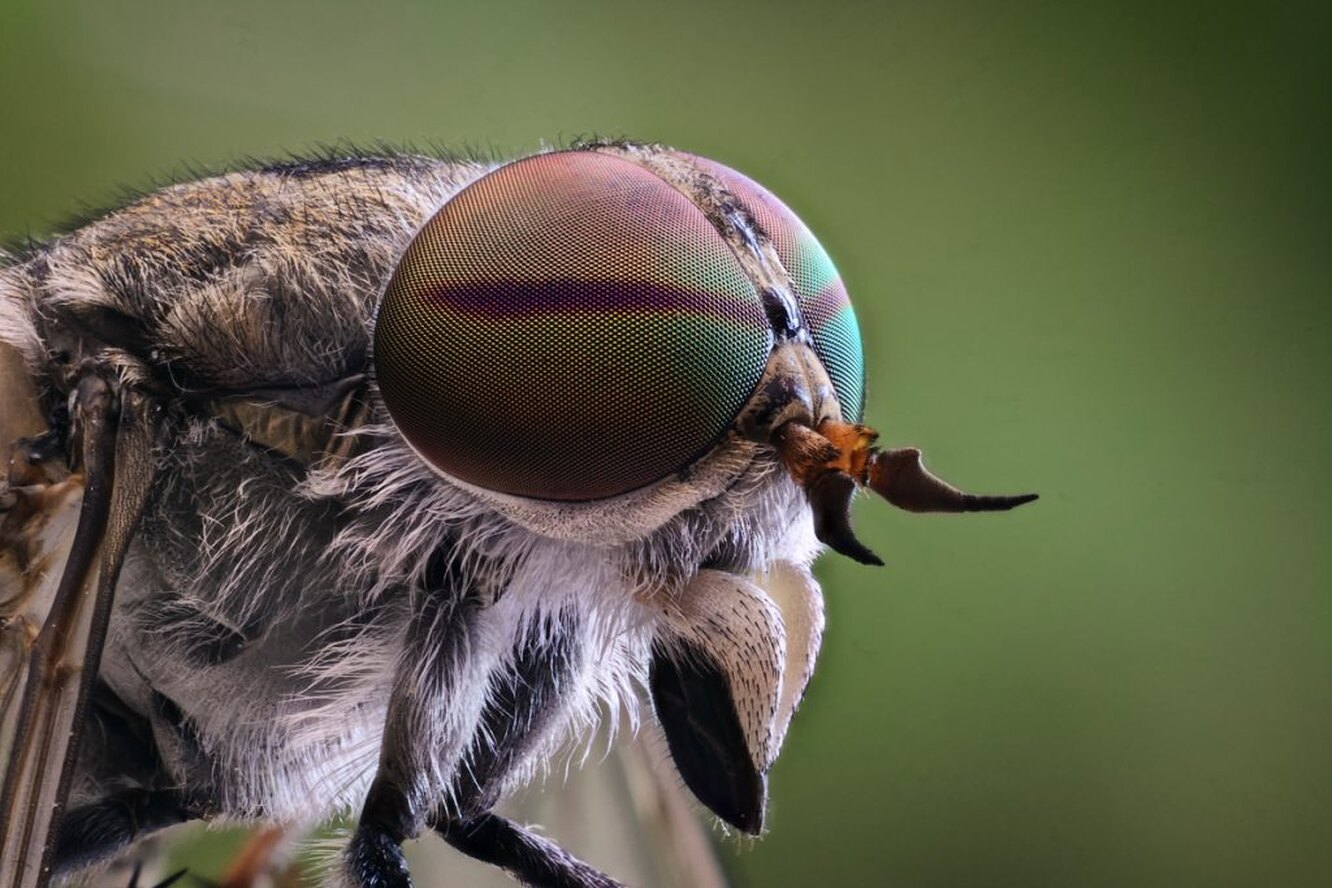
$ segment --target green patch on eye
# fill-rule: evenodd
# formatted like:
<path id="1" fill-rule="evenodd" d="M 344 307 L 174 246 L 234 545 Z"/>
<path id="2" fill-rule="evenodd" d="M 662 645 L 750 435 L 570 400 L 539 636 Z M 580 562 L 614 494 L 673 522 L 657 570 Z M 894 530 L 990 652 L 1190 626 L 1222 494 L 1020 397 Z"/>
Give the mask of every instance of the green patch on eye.
<path id="1" fill-rule="evenodd" d="M 859 422 L 863 418 L 865 377 L 863 348 L 858 321 L 851 305 L 847 303 L 814 332 L 815 349 L 826 368 L 832 381 L 842 408 L 844 421 Z"/>
<path id="2" fill-rule="evenodd" d="M 816 238 L 802 226 L 798 236 L 797 250 L 790 258 L 794 267 L 788 268 L 797 292 L 804 296 L 811 297 L 821 292 L 838 280 L 839 274 L 830 257 Z"/>

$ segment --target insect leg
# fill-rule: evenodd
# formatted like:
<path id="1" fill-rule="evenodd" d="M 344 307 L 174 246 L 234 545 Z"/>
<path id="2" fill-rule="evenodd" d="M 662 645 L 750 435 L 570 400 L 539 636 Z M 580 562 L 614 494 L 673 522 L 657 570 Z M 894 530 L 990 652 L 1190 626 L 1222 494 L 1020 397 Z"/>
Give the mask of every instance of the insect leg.
<path id="1" fill-rule="evenodd" d="M 62 817 L 51 870 L 58 878 L 114 856 L 128 845 L 166 827 L 202 816 L 178 782 L 164 774 L 150 721 L 124 705 L 107 685 L 99 681 L 93 690 L 83 726 L 76 769 L 77 782 L 68 799 L 68 808 Z"/>
<path id="2" fill-rule="evenodd" d="M 434 800 L 427 796 L 428 774 L 439 751 L 438 743 L 463 743 L 467 738 L 434 737 L 440 720 L 475 725 L 475 721 L 457 713 L 446 719 L 440 705 L 458 708 L 474 705 L 479 714 L 481 700 L 472 702 L 466 688 L 484 679 L 474 658 L 469 656 L 469 640 L 480 605 L 445 552 L 439 553 L 427 569 L 427 577 L 418 611 L 413 614 L 391 693 L 378 768 L 344 859 L 345 875 L 352 885 L 379 888 L 406 888 L 412 884 L 400 843 L 417 835 Z"/>
<path id="3" fill-rule="evenodd" d="M 409 888 L 412 884 L 408 867 L 400 844 L 417 833 L 416 816 L 409 791 L 393 782 L 384 772 L 381 766 L 362 809 L 356 832 L 346 850 L 344 865 L 351 885 L 369 888 Z"/>
<path id="4" fill-rule="evenodd" d="M 489 812 L 497 801 L 507 779 L 557 719 L 562 703 L 561 684 L 573 681 L 579 653 L 577 615 L 566 610 L 557 617 L 537 622 L 516 645 L 511 666 L 490 676 L 486 704 L 466 756 L 456 774 L 447 800 L 432 813 L 432 826 Z"/>
<path id="5" fill-rule="evenodd" d="M 622 888 L 621 884 L 574 857 L 554 842 L 493 813 L 486 813 L 466 820 L 446 822 L 435 827 L 449 843 L 470 856 L 503 868 L 524 884 L 541 888 Z"/>
<path id="6" fill-rule="evenodd" d="M 155 473 L 154 450 L 159 424 L 157 406 L 131 390 L 118 393 L 110 380 L 91 373 L 83 377 L 74 390 L 72 410 L 85 484 L 77 527 L 51 607 L 24 664 L 25 675 L 0 802 L 0 885 L 29 887 L 44 886 L 50 878 L 60 814 L 69 791 L 88 702 L 97 673 L 116 581 L 127 545 L 146 502 Z"/>
<path id="7" fill-rule="evenodd" d="M 562 704 L 561 685 L 572 680 L 579 656 L 577 615 L 568 610 L 557 617 L 533 626 L 517 647 L 510 668 L 490 678 L 490 690 L 480 724 L 448 799 L 434 813 L 430 824 L 446 841 L 467 855 L 502 868 L 526 884 L 567 888 L 611 888 L 619 883 L 571 855 L 557 844 L 491 812 L 507 780 L 557 720 Z"/>
<path id="8" fill-rule="evenodd" d="M 189 817 L 179 793 L 171 790 L 152 790 L 139 788 L 120 792 L 94 804 L 71 809 L 61 819 L 52 874 L 58 877 L 105 859 L 144 834 L 186 821 Z"/>

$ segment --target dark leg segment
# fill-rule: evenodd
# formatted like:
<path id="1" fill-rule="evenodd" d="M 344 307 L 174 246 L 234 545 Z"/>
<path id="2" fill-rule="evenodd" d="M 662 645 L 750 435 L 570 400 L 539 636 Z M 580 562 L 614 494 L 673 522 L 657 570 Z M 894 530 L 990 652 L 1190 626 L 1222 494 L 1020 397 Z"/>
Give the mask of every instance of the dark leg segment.
<path id="1" fill-rule="evenodd" d="M 434 827 L 454 847 L 477 859 L 501 867 L 524 884 L 538 888 L 623 888 L 622 884 L 572 856 L 557 844 L 495 814 L 487 813 L 467 820 L 450 822 Z"/>
<path id="2" fill-rule="evenodd" d="M 353 885 L 369 888 L 408 888 L 412 884 L 408 867 L 401 848 L 402 841 L 415 836 L 418 829 L 417 820 L 409 794 L 397 786 L 381 769 L 372 786 L 362 811 L 356 832 L 346 852 L 346 865 Z"/>
<path id="3" fill-rule="evenodd" d="M 450 799 L 436 811 L 431 824 L 448 843 L 472 857 L 502 868 L 526 884 L 543 888 L 608 888 L 621 884 L 568 853 L 559 845 L 489 811 L 501 793 L 505 779 L 555 721 L 561 707 L 560 683 L 571 679 L 578 661 L 576 615 L 564 613 L 551 625 L 536 626 L 517 650 L 509 673 L 491 678 L 492 686 L 479 728 Z"/>
<path id="4" fill-rule="evenodd" d="M 52 871 L 59 877 L 114 856 L 131 843 L 160 829 L 201 816 L 206 812 L 193 804 L 163 771 L 149 720 L 128 709 L 108 686 L 99 682 L 94 686 L 81 739 L 76 780 L 83 790 L 62 818 L 55 846 Z"/>
<path id="5" fill-rule="evenodd" d="M 535 626 L 517 646 L 511 668 L 504 673 L 491 676 L 487 701 L 466 758 L 459 770 L 450 797 L 433 815 L 433 821 L 462 820 L 488 811 L 496 804 L 505 779 L 538 741 L 561 710 L 560 683 L 571 678 L 577 654 L 577 618 L 571 613 L 563 613 L 552 621 Z"/>
<path id="6" fill-rule="evenodd" d="M 120 792 L 94 804 L 72 809 L 62 819 L 55 854 L 57 877 L 77 870 L 107 858 L 142 836 L 189 819 L 178 792 L 166 790 L 133 789 Z"/>
<path id="7" fill-rule="evenodd" d="M 563 683 L 572 680 L 579 658 L 577 623 L 573 613 L 564 613 L 531 627 L 518 643 L 507 666 L 478 661 L 468 645 L 478 622 L 486 617 L 477 597 L 454 571 L 440 569 L 432 581 L 436 591 L 426 596 L 422 611 L 414 616 L 402 669 L 390 705 L 380 765 L 346 857 L 347 874 L 355 886 L 405 888 L 412 883 L 400 847 L 403 840 L 417 836 L 423 821 L 423 805 L 432 805 L 430 824 L 453 846 L 475 858 L 500 867 L 529 885 L 562 888 L 611 888 L 620 884 L 570 855 L 554 843 L 490 812 L 509 778 L 560 719 Z M 468 738 L 436 738 L 423 744 L 420 734 L 423 716 L 439 718 L 439 707 L 472 695 L 457 690 L 475 688 L 483 682 L 487 689 Z M 463 739 L 466 743 L 451 754 L 462 756 L 447 800 L 420 798 L 420 777 L 441 740 L 451 743 Z"/>
<path id="8" fill-rule="evenodd" d="M 468 588 L 446 552 L 439 552 L 428 566 L 419 612 L 413 614 L 404 655 L 390 700 L 379 766 L 352 839 L 345 853 L 346 874 L 352 885 L 364 888 L 408 888 L 412 883 L 400 843 L 418 833 L 433 799 L 421 798 L 417 776 L 426 770 L 429 758 L 436 753 L 432 739 L 420 737 L 420 726 L 435 717 L 458 671 L 467 668 L 468 639 L 481 605 Z"/>

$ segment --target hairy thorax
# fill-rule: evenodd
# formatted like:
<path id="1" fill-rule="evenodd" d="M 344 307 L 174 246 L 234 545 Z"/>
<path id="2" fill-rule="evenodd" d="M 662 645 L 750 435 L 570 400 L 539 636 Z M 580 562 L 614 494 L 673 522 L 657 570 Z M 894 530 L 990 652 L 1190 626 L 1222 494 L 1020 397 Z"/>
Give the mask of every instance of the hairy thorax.
<path id="1" fill-rule="evenodd" d="M 701 567 L 760 576 L 776 554 L 807 563 L 816 549 L 801 493 L 769 456 L 735 438 L 690 472 L 626 496 L 623 506 L 571 517 L 567 505 L 490 500 L 425 470 L 398 438 L 378 437 L 352 462 L 308 471 L 280 460 L 216 422 L 198 421 L 182 436 L 128 561 L 102 674 L 113 691 L 151 723 L 164 764 L 176 779 L 230 815 L 318 818 L 361 798 L 378 762 L 391 674 L 409 650 L 409 623 L 424 596 L 451 601 L 460 593 L 438 579 L 453 565 L 469 578 L 469 591 L 488 611 L 468 668 L 504 673 L 534 626 L 564 635 L 571 654 L 565 691 L 573 703 L 541 739 L 542 748 L 576 750 L 606 718 L 637 724 L 651 638 Z M 440 689 L 439 724 L 425 727 L 423 749 L 436 748 L 428 769 L 443 790 L 469 752 L 456 738 L 473 735 L 479 714 L 449 696 L 477 692 L 461 679 L 453 689 Z M 529 768 L 515 770 L 511 784 L 529 778 Z"/>

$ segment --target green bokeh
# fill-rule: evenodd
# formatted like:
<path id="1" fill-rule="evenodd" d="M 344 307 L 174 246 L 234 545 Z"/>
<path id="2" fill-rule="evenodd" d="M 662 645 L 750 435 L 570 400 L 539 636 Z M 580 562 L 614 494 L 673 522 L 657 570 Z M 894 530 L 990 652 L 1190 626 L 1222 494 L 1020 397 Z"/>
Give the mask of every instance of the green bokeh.
<path id="1" fill-rule="evenodd" d="M 892 443 L 919 443 L 940 473 L 981 491 L 1041 491 L 1041 503 L 1009 516 L 913 517 L 868 500 L 857 508 L 862 538 L 889 561 L 878 571 L 829 557 L 821 566 L 830 616 L 823 661 L 773 777 L 769 835 L 760 844 L 734 843 L 736 871 L 751 885 L 1036 886 L 1279 885 L 1315 883 L 1332 871 L 1332 573 L 1329 563 L 1332 295 L 1328 4 L 976 3 L 843 4 L 211 3 L 4 3 L 0 8 L 0 231 L 39 236 L 80 205 L 113 202 L 119 185 L 347 138 L 476 145 L 505 155 L 588 132 L 666 141 L 741 169 L 783 196 L 829 249 L 854 298 L 868 352 L 867 418 Z"/>

